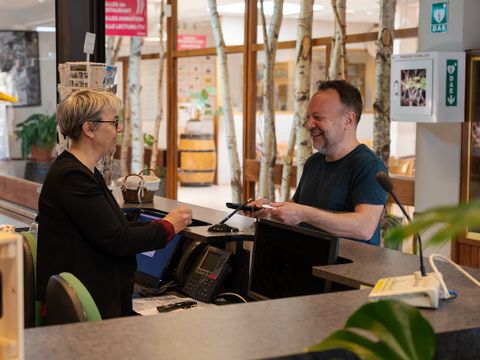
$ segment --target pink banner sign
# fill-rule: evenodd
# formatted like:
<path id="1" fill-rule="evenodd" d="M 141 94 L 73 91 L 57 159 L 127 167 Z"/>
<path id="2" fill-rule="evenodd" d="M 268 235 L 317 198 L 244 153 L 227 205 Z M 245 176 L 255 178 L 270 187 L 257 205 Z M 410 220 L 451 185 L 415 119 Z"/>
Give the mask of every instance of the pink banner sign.
<path id="1" fill-rule="evenodd" d="M 206 35 L 192 35 L 180 34 L 178 35 L 177 36 L 177 50 L 202 49 L 206 47 Z"/>
<path id="2" fill-rule="evenodd" d="M 105 0 L 105 34 L 111 36 L 147 36 L 147 0 L 117 0 L 113 1 Z"/>

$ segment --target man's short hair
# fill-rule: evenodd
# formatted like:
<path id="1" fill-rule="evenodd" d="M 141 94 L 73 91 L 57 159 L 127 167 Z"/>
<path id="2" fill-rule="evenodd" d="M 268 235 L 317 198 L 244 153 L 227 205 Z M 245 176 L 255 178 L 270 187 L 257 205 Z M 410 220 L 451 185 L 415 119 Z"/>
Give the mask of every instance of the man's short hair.
<path id="1" fill-rule="evenodd" d="M 340 98 L 341 103 L 355 113 L 357 125 L 360 119 L 362 113 L 363 105 L 361 95 L 359 91 L 356 87 L 349 83 L 344 80 L 329 80 L 327 81 L 318 81 L 316 85 L 317 91 L 324 91 L 330 89 L 335 90 L 338 94 Z"/>
<path id="2" fill-rule="evenodd" d="M 79 139 L 83 123 L 87 121 L 97 121 L 101 120 L 101 115 L 106 112 L 118 112 L 121 108 L 121 100 L 112 93 L 109 92 L 86 89 L 73 93 L 63 100 L 57 107 L 57 112 L 56 116 L 58 125 L 62 134 L 74 140 Z M 93 128 L 98 124 L 92 124 Z"/>

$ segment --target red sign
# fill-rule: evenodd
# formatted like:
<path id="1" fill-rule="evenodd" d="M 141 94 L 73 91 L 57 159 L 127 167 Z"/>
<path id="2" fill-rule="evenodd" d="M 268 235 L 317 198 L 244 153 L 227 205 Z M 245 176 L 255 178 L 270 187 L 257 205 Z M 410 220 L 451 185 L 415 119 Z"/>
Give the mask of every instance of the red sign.
<path id="1" fill-rule="evenodd" d="M 206 47 L 206 35 L 190 35 L 180 34 L 178 35 L 177 36 L 177 50 L 202 49 Z"/>
<path id="2" fill-rule="evenodd" d="M 147 36 L 147 0 L 117 0 L 113 1 L 105 0 L 105 31 L 106 35 L 115 36 Z"/>

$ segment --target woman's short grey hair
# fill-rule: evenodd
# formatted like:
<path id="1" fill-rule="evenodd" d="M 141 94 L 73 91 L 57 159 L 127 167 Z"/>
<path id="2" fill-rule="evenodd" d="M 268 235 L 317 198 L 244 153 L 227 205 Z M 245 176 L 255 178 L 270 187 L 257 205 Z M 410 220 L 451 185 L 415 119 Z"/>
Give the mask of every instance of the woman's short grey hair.
<path id="1" fill-rule="evenodd" d="M 75 92 L 63 100 L 57 107 L 57 113 L 56 115 L 59 128 L 63 135 L 75 140 L 80 137 L 83 123 L 89 121 L 97 121 L 102 120 L 101 115 L 106 112 L 114 112 L 118 113 L 122 105 L 121 100 L 112 93 L 109 92 L 86 89 Z M 99 124 L 92 123 L 93 128 Z"/>

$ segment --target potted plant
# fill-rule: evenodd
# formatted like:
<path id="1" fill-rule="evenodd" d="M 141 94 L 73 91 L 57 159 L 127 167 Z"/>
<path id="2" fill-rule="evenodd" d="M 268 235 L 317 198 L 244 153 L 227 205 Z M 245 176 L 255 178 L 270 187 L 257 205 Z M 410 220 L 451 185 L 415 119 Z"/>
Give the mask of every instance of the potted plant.
<path id="1" fill-rule="evenodd" d="M 190 114 L 190 118 L 187 122 L 186 127 L 186 133 L 200 133 L 204 131 L 204 127 L 201 123 L 202 118 L 206 116 L 209 117 L 219 115 L 222 113 L 222 109 L 220 108 L 214 111 L 212 109 L 209 100 L 209 95 L 216 95 L 216 89 L 210 86 L 202 89 L 198 92 L 194 92 L 190 94 L 190 104 L 189 108 Z"/>
<path id="2" fill-rule="evenodd" d="M 24 121 L 16 125 L 15 133 L 18 139 L 22 139 L 22 158 L 26 159 L 30 152 L 33 161 L 44 162 L 48 162 L 51 158 L 51 153 L 56 141 L 57 132 L 56 131 L 56 121 L 55 114 L 51 115 L 37 113 L 31 115 Z"/>

